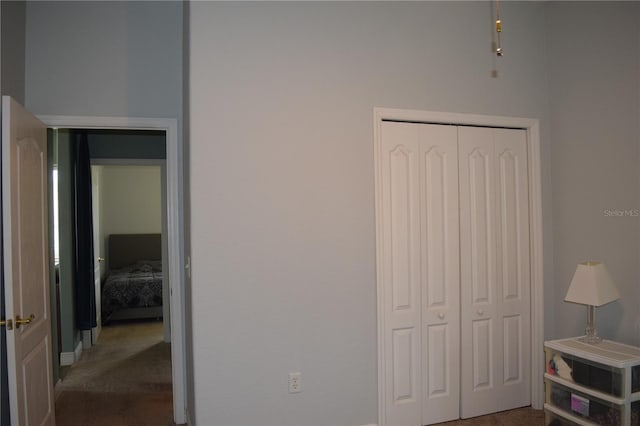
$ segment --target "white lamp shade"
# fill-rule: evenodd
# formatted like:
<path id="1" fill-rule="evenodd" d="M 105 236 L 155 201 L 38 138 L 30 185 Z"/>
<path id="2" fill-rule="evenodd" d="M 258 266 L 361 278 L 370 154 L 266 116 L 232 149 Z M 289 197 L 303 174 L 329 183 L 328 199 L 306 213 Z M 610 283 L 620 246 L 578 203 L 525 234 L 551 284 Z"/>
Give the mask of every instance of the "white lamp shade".
<path id="1" fill-rule="evenodd" d="M 599 306 L 609 303 L 618 299 L 619 295 L 618 291 L 611 277 L 603 263 L 590 261 L 578 264 L 566 296 L 564 301 L 588 305 Z"/>

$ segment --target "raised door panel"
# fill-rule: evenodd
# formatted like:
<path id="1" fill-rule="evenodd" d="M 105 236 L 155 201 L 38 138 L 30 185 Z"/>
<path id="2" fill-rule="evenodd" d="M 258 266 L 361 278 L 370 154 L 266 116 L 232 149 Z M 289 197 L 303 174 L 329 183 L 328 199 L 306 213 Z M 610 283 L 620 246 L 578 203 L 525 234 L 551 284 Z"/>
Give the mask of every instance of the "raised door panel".
<path id="1" fill-rule="evenodd" d="M 18 246 L 31 252 L 42 252 L 47 240 L 46 232 L 46 224 L 40 220 L 47 212 L 46 161 L 46 152 L 36 139 L 29 137 L 17 139 L 14 152 L 15 158 L 14 168 L 16 177 L 17 191 L 15 198 L 15 205 L 17 216 L 14 220 L 17 224 L 15 236 L 18 240 Z M 19 281 L 20 289 L 18 295 L 20 311 L 24 313 L 34 314 L 36 321 L 30 325 L 49 320 L 49 295 L 46 289 L 42 284 L 48 275 L 48 266 L 44 263 L 48 257 L 43 255 L 31 257 L 16 253 L 14 257 L 14 264 L 18 269 L 18 275 L 13 277 Z M 35 331 L 33 327 L 25 327 L 23 338 Z"/>
<path id="2" fill-rule="evenodd" d="M 49 337 L 39 341 L 26 355 L 22 363 L 20 375 L 27 395 L 24 408 L 26 425 L 40 425 L 47 421 L 52 416 L 53 410 L 53 403 L 48 392 L 54 386 L 51 382 L 51 378 L 47 372 L 52 370 L 51 361 L 51 350 Z"/>
<path id="3" fill-rule="evenodd" d="M 457 131 L 455 126 L 422 124 L 420 128 L 420 197 L 421 253 L 422 352 L 422 383 L 423 393 L 422 424 L 430 424 L 459 418 L 459 342 L 460 338 L 459 299 L 459 240 Z"/>
<path id="4" fill-rule="evenodd" d="M 494 235 L 493 218 L 494 212 L 492 188 L 492 148 L 488 147 L 476 147 L 467 155 L 466 162 L 468 169 L 468 179 L 463 183 L 468 190 L 467 204 L 469 216 L 469 232 L 466 236 L 470 245 L 470 253 L 469 264 L 471 271 L 469 284 L 471 291 L 471 305 L 484 305 L 491 304 L 493 300 L 494 264 Z"/>
<path id="5" fill-rule="evenodd" d="M 451 354 L 449 350 L 449 346 L 450 338 L 448 334 L 450 328 L 446 325 L 433 325 L 425 327 L 426 342 L 425 346 L 429 348 L 429 352 L 424 357 L 426 366 L 424 370 L 425 376 L 425 380 L 426 400 L 433 400 L 442 397 L 448 397 L 451 393 L 451 384 L 450 371 L 453 365 L 455 370 L 455 364 L 450 361 Z"/>
<path id="6" fill-rule="evenodd" d="M 525 374 L 524 367 L 522 340 L 523 331 L 522 322 L 522 315 L 518 314 L 510 316 L 503 316 L 503 356 L 504 360 L 503 365 L 503 385 L 517 385 L 523 382 Z"/>
<path id="7" fill-rule="evenodd" d="M 417 397 L 416 381 L 413 373 L 416 369 L 416 364 L 417 360 L 414 355 L 414 351 L 416 336 L 416 328 L 408 328 L 406 329 L 397 329 L 393 330 L 392 338 L 393 382 L 393 404 L 399 404 L 410 403 L 416 401 Z"/>
<path id="8" fill-rule="evenodd" d="M 420 320 L 420 242 L 419 153 L 418 146 L 419 124 L 384 122 L 381 127 L 382 141 L 380 164 L 381 170 L 383 230 L 379 245 L 383 252 L 382 274 L 384 293 L 383 312 L 385 325 L 383 346 L 385 353 L 385 412 L 387 424 L 416 425 L 420 423 L 422 390 L 420 381 L 421 375 L 420 349 L 421 343 Z"/>
<path id="9" fill-rule="evenodd" d="M 485 390 L 492 390 L 494 387 L 494 367 L 492 363 L 494 349 L 492 342 L 493 328 L 492 319 L 477 319 L 472 322 L 472 345 L 471 343 L 472 352 L 471 357 L 473 365 L 472 366 L 471 388 L 473 392 L 477 392 Z"/>
<path id="10" fill-rule="evenodd" d="M 412 221 L 413 188 L 416 184 L 412 180 L 415 153 L 400 145 L 389 153 L 390 207 L 391 229 L 391 251 L 393 255 L 391 261 L 392 310 L 396 312 L 416 309 L 416 297 L 414 285 L 416 271 L 412 264 L 413 259 L 412 234 L 416 230 Z"/>
<path id="11" fill-rule="evenodd" d="M 502 364 L 500 371 L 500 395 L 498 409 L 503 410 L 530 405 L 530 271 L 529 208 L 526 131 L 517 129 L 494 129 L 495 149 L 498 169 L 496 190 L 498 199 L 497 220 L 497 253 L 498 269 L 497 278 L 499 293 L 498 309 L 500 320 Z"/>

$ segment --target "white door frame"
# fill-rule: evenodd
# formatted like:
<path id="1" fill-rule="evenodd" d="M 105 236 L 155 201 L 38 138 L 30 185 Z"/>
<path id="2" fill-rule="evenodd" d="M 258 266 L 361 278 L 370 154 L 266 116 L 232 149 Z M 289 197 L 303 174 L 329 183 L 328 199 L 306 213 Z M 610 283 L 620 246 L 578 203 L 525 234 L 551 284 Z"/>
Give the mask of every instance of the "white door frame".
<path id="1" fill-rule="evenodd" d="M 381 166 L 382 156 L 381 125 L 383 121 L 399 121 L 438 124 L 467 125 L 490 127 L 500 127 L 524 129 L 527 135 L 527 140 L 529 180 L 531 283 L 531 406 L 541 410 L 543 401 L 543 387 L 544 359 L 543 354 L 544 324 L 542 222 L 542 206 L 539 119 L 438 112 L 382 108 L 374 108 L 374 149 L 375 183 L 376 247 L 378 350 L 378 425 L 385 426 L 386 408 L 385 396 L 386 384 L 385 356 L 383 335 L 385 328 L 383 309 L 385 305 L 383 283 L 383 251 L 382 194 L 382 170 Z"/>
<path id="2" fill-rule="evenodd" d="M 172 343 L 171 348 L 174 422 L 179 425 L 187 422 L 186 408 L 186 353 L 185 338 L 183 261 L 184 255 L 182 250 L 183 244 L 181 206 L 182 200 L 179 189 L 182 184 L 181 173 L 181 155 L 178 142 L 178 126 L 177 119 L 171 118 L 104 117 L 41 115 L 37 118 L 51 128 L 94 129 L 158 130 L 166 132 L 166 158 L 167 180 L 166 192 L 167 208 L 166 214 L 168 231 L 167 239 L 168 245 L 168 252 L 167 261 L 169 268 L 169 278 L 171 285 L 170 298 Z"/>

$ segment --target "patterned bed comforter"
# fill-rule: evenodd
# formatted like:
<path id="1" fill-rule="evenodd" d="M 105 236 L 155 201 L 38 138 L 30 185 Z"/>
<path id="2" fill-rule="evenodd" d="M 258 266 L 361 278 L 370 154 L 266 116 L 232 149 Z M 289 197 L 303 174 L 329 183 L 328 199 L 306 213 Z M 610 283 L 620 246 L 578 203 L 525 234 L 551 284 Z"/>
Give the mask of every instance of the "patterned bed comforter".
<path id="1" fill-rule="evenodd" d="M 103 322 L 108 320 L 113 313 L 121 309 L 158 306 L 162 306 L 162 268 L 161 261 L 139 261 L 134 264 L 120 269 L 111 270 L 102 287 L 101 295 L 102 315 Z"/>

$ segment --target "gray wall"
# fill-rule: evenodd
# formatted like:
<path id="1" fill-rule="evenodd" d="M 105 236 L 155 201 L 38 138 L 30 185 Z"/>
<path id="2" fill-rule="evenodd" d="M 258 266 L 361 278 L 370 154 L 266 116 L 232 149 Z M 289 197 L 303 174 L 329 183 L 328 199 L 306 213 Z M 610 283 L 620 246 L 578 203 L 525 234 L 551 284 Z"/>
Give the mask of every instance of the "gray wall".
<path id="1" fill-rule="evenodd" d="M 96 159 L 166 159 L 165 131 L 148 131 L 144 130 L 140 131 L 130 130 L 89 130 L 87 136 L 89 145 L 90 157 Z"/>
<path id="2" fill-rule="evenodd" d="M 541 124 L 544 217 L 545 279 L 548 306 L 553 304 L 549 127 L 545 19 L 545 4 L 534 2 L 502 3 L 504 58 L 497 58 L 491 50 L 492 2 L 409 2 L 227 3 L 193 2 L 190 17 L 190 165 L 193 272 L 192 281 L 193 335 L 196 423 L 204 425 L 279 424 L 377 424 L 377 388 L 373 128 L 373 107 L 389 107 L 540 118 Z M 302 394 L 287 394 L 287 372 L 302 371 Z"/>
<path id="3" fill-rule="evenodd" d="M 562 337 L 583 334 L 586 321 L 586 307 L 562 302 L 578 262 L 591 259 L 604 261 L 621 293 L 621 299 L 597 310 L 597 327 L 600 335 L 636 345 L 640 345 L 640 311 L 639 216 L 640 202 L 638 188 L 640 176 L 640 4 L 636 2 L 576 3 L 550 2 L 546 8 L 548 35 L 550 98 L 552 148 L 554 275 L 555 286 L 549 288 L 554 294 L 554 304 L 548 306 L 555 311 L 555 336 Z"/>
<path id="4" fill-rule="evenodd" d="M 1 15 L 0 33 L 1 53 L 1 61 L 0 90 L 3 95 L 10 95 L 21 104 L 24 104 L 25 92 L 25 9 L 26 1 L 0 1 Z"/>
<path id="5" fill-rule="evenodd" d="M 182 49 L 182 3 L 173 1 L 161 2 L 31 2 L 27 3 L 26 106 L 36 114 L 160 117 L 180 118 L 181 111 Z"/>

